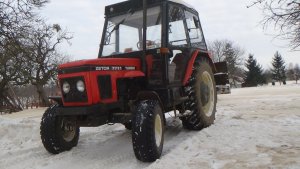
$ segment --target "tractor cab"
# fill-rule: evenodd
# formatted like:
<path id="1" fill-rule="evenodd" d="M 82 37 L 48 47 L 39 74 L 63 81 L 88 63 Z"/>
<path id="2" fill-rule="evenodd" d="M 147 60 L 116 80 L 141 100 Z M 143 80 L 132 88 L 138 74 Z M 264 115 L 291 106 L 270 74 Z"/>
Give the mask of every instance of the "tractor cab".
<path id="1" fill-rule="evenodd" d="M 146 44 L 146 50 L 157 49 L 164 47 L 188 47 L 191 45 L 198 47 L 204 50 L 207 50 L 197 12 L 189 7 L 170 1 L 150 1 L 147 11 Z M 100 53 L 100 57 L 105 57 L 113 55 L 117 55 L 126 53 L 142 51 L 143 49 L 143 11 L 142 6 L 138 7 L 130 4 L 136 1 L 128 1 L 121 3 L 106 7 L 106 19 Z M 122 8 L 118 11 L 121 6 Z"/>
<path id="2" fill-rule="evenodd" d="M 132 0 L 105 7 L 106 22 L 105 22 L 99 54 L 99 58 L 140 58 L 144 67 L 144 71 L 149 80 L 149 85 L 161 85 L 166 86 L 171 84 L 179 86 L 186 83 L 185 75 L 188 62 L 193 54 L 200 54 L 208 56 L 207 49 L 199 17 L 198 12 L 182 1 L 162 0 L 147 0 L 147 6 L 145 10 L 142 1 Z M 146 13 L 145 22 L 143 17 L 144 12 Z"/>

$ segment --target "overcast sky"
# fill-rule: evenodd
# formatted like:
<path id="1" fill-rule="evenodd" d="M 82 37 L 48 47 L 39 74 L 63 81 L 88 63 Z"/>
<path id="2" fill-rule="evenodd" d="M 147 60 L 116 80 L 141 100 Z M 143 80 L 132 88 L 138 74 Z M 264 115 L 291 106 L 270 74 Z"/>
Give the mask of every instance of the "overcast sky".
<path id="1" fill-rule="evenodd" d="M 296 63 L 300 63 L 300 52 L 292 52 L 288 47 L 288 42 L 280 40 L 274 39 L 275 32 L 273 28 L 266 30 L 259 24 L 263 17 L 262 11 L 255 7 L 249 9 L 245 7 L 250 3 L 251 0 L 184 0 L 196 9 L 199 13 L 206 40 L 211 41 L 218 39 L 228 39 L 233 41 L 246 50 L 245 58 L 252 52 L 260 64 L 267 68 L 271 67 L 270 63 L 275 52 L 279 50 L 288 65 L 291 62 Z M 72 33 L 74 37 L 71 41 L 72 45 L 63 45 L 60 50 L 65 53 L 71 56 L 72 60 L 87 59 L 97 58 L 98 52 L 104 20 L 104 7 L 107 5 L 122 1 L 124 0 L 51 0 L 49 4 L 41 11 L 43 16 L 47 19 L 49 23 L 57 23 L 66 28 Z"/>

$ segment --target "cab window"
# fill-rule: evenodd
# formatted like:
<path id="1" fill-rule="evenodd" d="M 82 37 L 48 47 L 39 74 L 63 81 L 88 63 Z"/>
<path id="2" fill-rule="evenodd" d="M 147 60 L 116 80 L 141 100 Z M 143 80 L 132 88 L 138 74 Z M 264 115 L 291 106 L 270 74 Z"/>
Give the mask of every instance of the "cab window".
<path id="1" fill-rule="evenodd" d="M 175 46 L 186 47 L 188 44 L 188 42 L 185 29 L 184 21 L 185 17 L 184 14 L 184 10 L 180 7 L 174 5 L 170 5 L 169 12 L 169 26 L 168 30 L 169 34 L 169 45 L 171 46 Z"/>
<path id="2" fill-rule="evenodd" d="M 203 33 L 201 28 L 200 23 L 198 16 L 188 11 L 186 11 L 185 14 L 186 18 L 187 28 L 192 47 L 203 49 L 206 49 Z"/>

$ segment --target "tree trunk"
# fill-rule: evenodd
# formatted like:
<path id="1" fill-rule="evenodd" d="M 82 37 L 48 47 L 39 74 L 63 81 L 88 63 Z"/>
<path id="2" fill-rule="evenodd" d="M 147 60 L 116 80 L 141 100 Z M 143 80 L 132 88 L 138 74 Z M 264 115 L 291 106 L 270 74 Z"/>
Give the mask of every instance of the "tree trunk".
<path id="1" fill-rule="evenodd" d="M 41 102 L 42 106 L 46 106 L 46 107 L 50 105 L 50 103 L 48 99 L 44 90 L 43 86 L 39 84 L 36 85 L 38 95 L 39 95 L 40 100 L 41 98 Z"/>

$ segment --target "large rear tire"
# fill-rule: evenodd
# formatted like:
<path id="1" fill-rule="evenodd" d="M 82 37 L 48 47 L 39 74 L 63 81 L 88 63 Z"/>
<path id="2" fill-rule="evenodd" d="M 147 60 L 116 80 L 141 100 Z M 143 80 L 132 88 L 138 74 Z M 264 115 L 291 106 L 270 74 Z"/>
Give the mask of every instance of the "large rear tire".
<path id="1" fill-rule="evenodd" d="M 164 138 L 164 118 L 163 114 L 162 109 L 158 101 L 154 100 L 144 100 L 146 101 L 141 101 L 137 103 L 136 107 L 133 113 L 132 128 L 132 140 L 134 152 L 137 159 L 144 162 L 152 162 L 160 158 L 162 153 Z"/>
<path id="2" fill-rule="evenodd" d="M 40 131 L 42 142 L 44 146 L 47 151 L 53 154 L 57 154 L 64 151 L 68 151 L 70 150 L 78 144 L 79 134 L 80 130 L 76 123 L 75 119 L 71 117 L 66 117 L 58 116 L 56 115 L 56 111 L 58 107 L 59 106 L 55 105 L 47 109 L 42 118 L 40 129 Z"/>
<path id="3" fill-rule="evenodd" d="M 189 98 L 185 103 L 186 112 L 183 113 L 186 115 L 181 118 L 183 126 L 187 129 L 192 130 L 200 130 L 209 126 L 214 123 L 216 110 L 217 95 L 216 86 L 213 73 L 210 65 L 208 60 L 204 58 L 199 58 L 199 60 L 195 62 L 194 69 L 191 77 L 188 82 L 187 86 L 185 87 L 185 91 Z"/>

